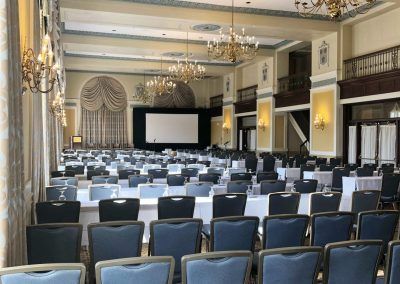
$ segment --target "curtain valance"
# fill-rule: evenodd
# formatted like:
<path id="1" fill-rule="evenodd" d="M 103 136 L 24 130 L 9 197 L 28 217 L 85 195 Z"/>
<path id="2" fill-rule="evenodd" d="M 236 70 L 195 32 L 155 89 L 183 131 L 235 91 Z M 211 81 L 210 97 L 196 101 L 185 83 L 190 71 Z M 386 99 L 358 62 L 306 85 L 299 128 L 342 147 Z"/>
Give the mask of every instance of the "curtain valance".
<path id="1" fill-rule="evenodd" d="M 81 95 L 81 107 L 89 111 L 97 111 L 104 105 L 108 110 L 116 112 L 125 110 L 127 106 L 127 99 L 125 91 L 122 85 L 116 80 L 110 77 L 100 76 L 92 79 L 87 82 L 82 90 Z"/>

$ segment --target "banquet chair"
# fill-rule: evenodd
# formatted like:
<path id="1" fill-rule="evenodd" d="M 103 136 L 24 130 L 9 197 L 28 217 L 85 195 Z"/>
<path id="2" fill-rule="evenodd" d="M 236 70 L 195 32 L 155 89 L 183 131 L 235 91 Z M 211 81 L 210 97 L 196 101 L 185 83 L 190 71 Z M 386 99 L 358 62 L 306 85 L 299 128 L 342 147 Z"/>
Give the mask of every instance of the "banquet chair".
<path id="1" fill-rule="evenodd" d="M 140 174 L 140 170 L 128 169 L 124 169 L 126 170 L 122 170 L 118 172 L 118 178 L 121 180 L 125 180 L 129 178 L 129 176 L 133 175 L 137 175 Z"/>
<path id="2" fill-rule="evenodd" d="M 209 182 L 197 182 L 193 183 L 186 183 L 185 186 L 186 195 L 188 196 L 201 197 L 208 197 L 213 185 L 213 183 Z"/>
<path id="3" fill-rule="evenodd" d="M 168 189 L 168 185 L 166 184 L 155 184 L 151 183 L 153 184 L 139 184 L 138 186 L 139 194 L 140 198 L 158 198 L 164 196 Z"/>
<path id="4" fill-rule="evenodd" d="M 183 218 L 193 218 L 194 211 L 195 205 L 195 196 L 168 196 L 166 197 L 159 197 L 157 206 L 158 210 L 158 220 L 166 219 Z"/>
<path id="5" fill-rule="evenodd" d="M 220 174 L 214 173 L 207 173 L 203 174 L 199 174 L 199 181 L 202 182 L 210 182 L 214 184 L 217 184 L 221 176 Z"/>
<path id="6" fill-rule="evenodd" d="M 393 174 L 394 172 L 394 170 L 395 164 L 389 163 L 385 163 L 381 165 L 379 170 L 379 174 Z"/>
<path id="7" fill-rule="evenodd" d="M 221 167 L 211 167 L 207 169 L 207 173 L 210 174 L 216 174 L 220 176 L 224 175 L 224 173 L 225 169 Z"/>
<path id="8" fill-rule="evenodd" d="M 95 185 L 90 185 L 88 186 L 89 190 L 89 198 L 91 201 L 96 200 L 98 200 L 118 198 L 120 189 L 121 187 L 120 185 L 112 184 L 93 184 Z"/>
<path id="9" fill-rule="evenodd" d="M 143 167 L 143 173 L 146 173 L 147 175 L 148 171 L 148 170 L 153 169 L 161 169 L 161 165 L 157 164 L 144 164 Z"/>
<path id="10" fill-rule="evenodd" d="M 272 193 L 268 194 L 268 215 L 293 214 L 297 214 L 299 206 L 301 194 L 296 192 L 279 192 L 277 193 Z"/>
<path id="11" fill-rule="evenodd" d="M 90 267 L 89 271 L 91 280 L 94 280 L 95 274 L 95 264 L 100 261 L 133 257 L 137 257 L 141 255 L 143 234 L 145 225 L 144 222 L 138 221 L 114 221 L 110 222 L 95 223 L 87 225 L 90 259 Z"/>
<path id="12" fill-rule="evenodd" d="M 118 184 L 118 176 L 113 176 L 105 175 L 103 176 L 93 176 L 92 179 L 92 184 Z"/>
<path id="13" fill-rule="evenodd" d="M 244 180 L 239 180 L 235 181 L 229 181 L 227 184 L 227 193 L 246 193 L 250 185 L 251 187 L 253 186 L 253 182 L 252 181 Z"/>
<path id="14" fill-rule="evenodd" d="M 100 222 L 119 221 L 137 221 L 140 205 L 140 199 L 134 198 L 118 198 L 114 199 L 104 199 L 99 201 L 99 218 Z"/>
<path id="15" fill-rule="evenodd" d="M 400 283 L 400 268 L 399 270 L 400 264 L 400 241 L 396 240 L 397 241 L 393 241 L 389 242 L 388 248 L 387 259 L 385 267 L 385 271 L 384 276 L 385 274 L 384 283 L 383 281 L 379 282 L 377 280 L 377 284 L 383 283 L 388 284 L 393 284 Z"/>
<path id="16" fill-rule="evenodd" d="M 132 175 L 128 177 L 128 183 L 130 188 L 136 188 L 140 184 L 152 183 L 153 181 L 153 177 L 150 175 Z"/>
<path id="17" fill-rule="evenodd" d="M 330 158 L 329 164 L 332 165 L 334 165 L 336 167 L 340 167 L 342 163 L 342 159 L 340 158 Z"/>
<path id="18" fill-rule="evenodd" d="M 375 283 L 377 272 L 379 262 L 380 263 L 382 252 L 382 241 L 378 240 L 355 240 L 328 244 L 325 248 L 324 253 L 324 263 L 323 284 L 340 284 L 347 283 L 358 284 Z"/>
<path id="19" fill-rule="evenodd" d="M 245 167 L 247 171 L 253 172 L 257 172 L 258 161 L 257 157 L 253 156 L 247 156 L 245 159 Z"/>
<path id="20" fill-rule="evenodd" d="M 35 204 L 37 224 L 54 223 L 79 223 L 80 208 L 81 204 L 79 201 L 51 201 L 47 202 L 39 202 Z"/>
<path id="21" fill-rule="evenodd" d="M 357 223 L 357 219 L 358 213 L 365 211 L 368 211 L 377 210 L 379 204 L 380 196 L 381 192 L 378 190 L 362 190 L 360 191 L 355 191 L 352 193 L 351 212 L 355 214 L 355 218 L 354 223 Z"/>
<path id="22" fill-rule="evenodd" d="M 237 168 L 230 167 L 232 168 L 228 168 L 227 171 L 228 177 L 229 175 L 232 179 L 232 175 L 237 174 L 250 174 L 248 175 L 252 176 L 251 173 L 246 173 L 246 168 L 242 167 L 244 168 L 237 167 Z"/>
<path id="23" fill-rule="evenodd" d="M 110 172 L 107 170 L 96 170 L 92 171 L 87 171 L 86 177 L 87 175 L 87 180 L 92 180 L 92 177 L 95 176 L 104 176 L 102 175 L 106 176 L 110 175 Z"/>
<path id="24" fill-rule="evenodd" d="M 77 198 L 77 187 L 75 186 L 69 185 L 65 186 L 47 186 L 46 189 L 46 201 L 75 201 Z"/>
<path id="25" fill-rule="evenodd" d="M 149 175 L 152 175 L 153 179 L 165 179 L 170 170 L 166 169 L 163 169 L 159 168 L 161 169 L 149 169 L 148 172 Z"/>
<path id="26" fill-rule="evenodd" d="M 197 172 L 202 171 L 203 171 L 205 167 L 205 165 L 203 164 L 198 163 L 194 164 L 188 164 L 186 168 L 180 170 L 182 171 L 188 169 L 196 169 L 199 171 Z"/>
<path id="27" fill-rule="evenodd" d="M 69 171 L 74 172 L 75 175 L 82 175 L 84 174 L 85 166 L 83 165 L 66 165 L 65 168 L 66 171 Z"/>
<path id="28" fill-rule="evenodd" d="M 82 234 L 82 224 L 60 223 L 58 224 L 47 224 L 31 225 L 26 227 L 27 256 L 28 264 L 61 263 L 80 263 L 80 254 Z"/>
<path id="29" fill-rule="evenodd" d="M 258 270 L 258 284 L 271 283 L 289 283 L 304 284 L 317 283 L 318 272 L 322 261 L 322 248 L 310 246 L 312 247 L 297 247 L 283 248 L 263 250 L 259 252 L 258 261 L 259 265 Z"/>
<path id="30" fill-rule="evenodd" d="M 362 168 L 357 168 L 355 172 L 355 175 L 358 177 L 372 177 L 374 173 L 374 170 L 372 168 L 366 167 L 360 167 Z"/>
<path id="31" fill-rule="evenodd" d="M 51 174 L 51 178 L 64 177 L 75 177 L 75 172 L 71 171 L 52 171 Z"/>
<path id="32" fill-rule="evenodd" d="M 310 245 L 313 246 L 325 247 L 326 244 L 331 243 L 350 240 L 352 231 L 353 225 L 354 214 L 347 212 L 330 212 L 326 213 L 317 213 L 311 215 L 311 222 Z"/>
<path id="33" fill-rule="evenodd" d="M 106 169 L 106 165 L 89 165 L 86 167 L 87 171 L 105 171 Z"/>
<path id="34" fill-rule="evenodd" d="M 342 196 L 342 193 L 336 192 L 315 192 L 310 194 L 309 201 L 309 214 L 311 215 L 316 213 L 333 212 L 338 211 L 339 209 Z"/>
<path id="35" fill-rule="evenodd" d="M 210 224 L 210 251 L 226 251 L 241 250 L 254 252 L 260 218 L 251 216 L 234 216 L 232 217 L 223 217 L 211 219 Z"/>
<path id="36" fill-rule="evenodd" d="M 317 157 L 316 161 L 316 165 L 317 167 L 321 167 L 323 165 L 327 165 L 327 158 L 323 158 Z"/>
<path id="37" fill-rule="evenodd" d="M 232 173 L 230 176 L 230 180 L 233 181 L 237 181 L 241 180 L 242 181 L 246 180 L 251 181 L 253 176 L 252 175 L 251 173 Z"/>
<path id="38" fill-rule="evenodd" d="M 67 185 L 78 186 L 78 179 L 75 177 L 59 177 L 55 178 L 51 178 L 50 180 L 50 184 L 51 186 L 55 186 L 62 185 L 62 186 Z"/>
<path id="39" fill-rule="evenodd" d="M 230 251 L 226 252 L 215 252 L 189 255 L 182 257 L 182 284 L 201 283 L 222 283 L 237 284 L 250 283 L 251 263 L 252 256 L 250 252 L 246 251 Z"/>
<path id="40" fill-rule="evenodd" d="M 347 164 L 343 167 L 349 170 L 350 171 L 354 171 L 358 168 L 358 164 L 354 163 L 351 163 Z"/>
<path id="41" fill-rule="evenodd" d="M 383 205 L 388 204 L 392 204 L 393 208 L 397 210 L 397 205 L 400 200 L 399 197 L 399 192 L 398 192 L 400 181 L 400 174 L 396 174 L 392 173 L 394 174 L 383 174 L 382 181 L 381 192 L 380 201 Z"/>
<path id="42" fill-rule="evenodd" d="M 274 172 L 258 172 L 256 176 L 257 183 L 260 183 L 261 181 L 272 180 L 278 180 L 278 174 Z"/>
<path id="43" fill-rule="evenodd" d="M 316 192 L 318 184 L 318 180 L 312 179 L 301 179 L 303 180 L 298 180 L 294 181 L 293 187 L 295 191 L 301 193 L 301 194 L 312 193 Z"/>
<path id="44" fill-rule="evenodd" d="M 172 256 L 162 256 L 156 257 L 153 256 L 149 257 L 140 257 L 119 259 L 103 261 L 98 262 L 95 267 L 96 273 L 96 284 L 113 284 L 118 283 L 122 284 L 133 283 L 137 283 L 172 284 L 175 262 Z"/>
<path id="45" fill-rule="evenodd" d="M 198 168 L 184 168 L 182 169 L 181 170 L 181 174 L 188 177 L 192 178 L 193 177 L 197 177 L 199 170 Z"/>
<path id="46" fill-rule="evenodd" d="M 190 178 L 181 174 L 168 174 L 166 178 L 167 178 L 167 182 L 168 186 L 185 186 L 183 185 L 187 182 L 189 182 Z"/>
<path id="47" fill-rule="evenodd" d="M 302 180 L 304 177 L 304 171 L 314 172 L 315 170 L 315 165 L 303 164 L 301 165 L 300 166 L 300 179 Z"/>
<path id="48" fill-rule="evenodd" d="M 152 221 L 150 224 L 150 252 L 152 256 L 162 256 L 166 255 L 173 256 L 175 260 L 174 281 L 179 283 L 181 278 L 181 258 L 186 255 L 193 254 L 201 252 L 201 229 L 203 223 L 201 219 L 184 219 L 171 219 Z"/>
<path id="49" fill-rule="evenodd" d="M 186 165 L 191 164 L 196 164 L 198 159 L 194 158 L 187 158 L 186 160 L 185 158 L 185 163 Z"/>
<path id="50" fill-rule="evenodd" d="M 85 284 L 85 279 L 86 269 L 84 265 L 80 263 L 54 263 L 50 264 L 42 264 L 19 266 L 9 267 L 0 269 L 0 283 L 5 284 L 27 283 L 34 284 L 32 283 L 51 284 L 57 283 L 80 284 Z"/>
<path id="51" fill-rule="evenodd" d="M 337 192 L 342 192 L 343 190 L 343 185 L 342 178 L 345 177 L 349 177 L 350 173 L 350 170 L 345 168 L 334 168 L 332 172 L 332 177 L 331 190 Z"/>
<path id="52" fill-rule="evenodd" d="M 263 195 L 267 195 L 271 193 L 281 192 L 285 192 L 286 188 L 286 181 L 278 180 L 262 180 L 260 183 L 260 194 Z"/>
<path id="53" fill-rule="evenodd" d="M 320 172 L 332 172 L 335 167 L 336 166 L 332 165 L 320 164 L 319 167 Z"/>
<path id="54" fill-rule="evenodd" d="M 361 167 L 366 168 L 372 169 L 372 171 L 376 171 L 377 169 L 377 164 L 373 163 L 366 163 Z"/>
<path id="55" fill-rule="evenodd" d="M 181 171 L 181 169 L 185 168 L 185 165 L 183 164 L 168 164 L 167 167 L 168 171 L 172 173 L 180 173 Z"/>
<path id="56" fill-rule="evenodd" d="M 271 172 L 275 171 L 275 157 L 271 156 L 272 155 L 268 155 L 263 158 L 263 172 Z"/>

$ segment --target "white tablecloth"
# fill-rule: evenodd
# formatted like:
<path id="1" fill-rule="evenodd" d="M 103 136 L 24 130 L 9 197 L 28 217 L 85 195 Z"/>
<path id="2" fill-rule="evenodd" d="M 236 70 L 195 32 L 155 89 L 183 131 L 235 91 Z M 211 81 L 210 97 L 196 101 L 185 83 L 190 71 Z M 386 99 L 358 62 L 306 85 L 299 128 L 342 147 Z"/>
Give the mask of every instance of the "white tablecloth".
<path id="1" fill-rule="evenodd" d="M 292 182 L 295 180 L 301 179 L 300 178 L 300 168 L 277 168 L 278 178 L 278 179 L 283 180 L 287 180 L 287 182 Z"/>
<path id="2" fill-rule="evenodd" d="M 303 174 L 303 178 L 306 179 L 313 179 L 318 180 L 318 184 L 330 186 L 332 181 L 332 176 L 333 176 L 332 172 L 327 172 L 313 171 L 315 172 L 309 171 L 304 171 Z"/>
<path id="3" fill-rule="evenodd" d="M 344 177 L 342 178 L 343 182 L 343 194 L 347 194 L 351 195 L 353 191 L 358 190 L 381 190 L 382 178 L 381 176 L 375 176 L 371 177 Z"/>

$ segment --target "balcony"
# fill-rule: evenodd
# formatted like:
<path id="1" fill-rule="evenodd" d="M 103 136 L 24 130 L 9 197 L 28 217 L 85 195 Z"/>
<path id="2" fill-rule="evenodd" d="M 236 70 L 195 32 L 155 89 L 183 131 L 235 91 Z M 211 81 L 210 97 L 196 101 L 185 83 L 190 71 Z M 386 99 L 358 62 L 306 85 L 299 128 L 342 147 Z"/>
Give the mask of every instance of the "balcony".
<path id="1" fill-rule="evenodd" d="M 210 100 L 210 113 L 211 117 L 223 116 L 222 115 L 223 97 L 223 95 L 216 95 L 218 96 L 211 97 Z"/>
<path id="2" fill-rule="evenodd" d="M 256 111 L 257 107 L 257 91 L 256 93 L 258 86 L 256 85 L 254 86 L 248 87 L 237 91 L 237 99 L 235 103 L 234 102 L 235 108 L 235 113 L 240 113 L 251 112 Z"/>
<path id="3" fill-rule="evenodd" d="M 300 73 L 278 79 L 278 94 L 274 95 L 275 99 L 275 108 L 284 107 L 303 104 L 308 104 L 310 101 L 310 97 L 309 99 L 311 84 L 310 78 L 310 73 Z"/>

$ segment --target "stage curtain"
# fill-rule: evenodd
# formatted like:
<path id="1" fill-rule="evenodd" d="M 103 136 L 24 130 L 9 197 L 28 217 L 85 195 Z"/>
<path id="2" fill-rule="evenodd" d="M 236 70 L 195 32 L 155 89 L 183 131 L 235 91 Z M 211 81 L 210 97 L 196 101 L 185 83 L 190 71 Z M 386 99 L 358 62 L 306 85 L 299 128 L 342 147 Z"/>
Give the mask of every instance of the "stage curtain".
<path id="1" fill-rule="evenodd" d="M 126 114 L 127 100 L 125 91 L 123 87 L 116 79 L 104 76 L 100 76 L 92 79 L 85 84 L 81 94 L 81 134 L 83 138 L 85 146 L 92 146 L 108 147 L 117 145 L 124 146 L 127 142 L 127 121 Z"/>

